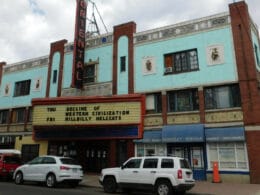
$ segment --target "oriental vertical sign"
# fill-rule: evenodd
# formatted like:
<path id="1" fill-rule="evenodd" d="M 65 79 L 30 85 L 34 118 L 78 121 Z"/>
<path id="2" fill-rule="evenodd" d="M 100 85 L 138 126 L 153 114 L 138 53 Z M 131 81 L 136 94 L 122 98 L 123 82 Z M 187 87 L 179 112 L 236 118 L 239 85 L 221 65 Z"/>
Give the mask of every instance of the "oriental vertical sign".
<path id="1" fill-rule="evenodd" d="M 83 0 L 77 0 L 76 17 L 75 29 L 74 42 L 73 64 L 72 87 L 77 87 L 75 88 L 81 89 L 83 85 L 83 79 L 84 63 L 85 43 L 85 35 L 86 23 L 86 19 L 87 3 Z"/>

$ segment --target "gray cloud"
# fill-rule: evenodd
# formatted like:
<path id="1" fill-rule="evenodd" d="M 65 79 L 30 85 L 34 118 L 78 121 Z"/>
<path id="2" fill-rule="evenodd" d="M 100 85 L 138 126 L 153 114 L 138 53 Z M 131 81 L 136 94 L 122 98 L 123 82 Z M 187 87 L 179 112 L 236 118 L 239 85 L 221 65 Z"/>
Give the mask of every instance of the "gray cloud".
<path id="1" fill-rule="evenodd" d="M 66 38 L 70 42 L 73 40 L 74 34 L 75 14 L 76 0 L 1 0 L 0 13 L 0 23 L 1 27 L 0 34 L 0 61 L 6 61 L 8 64 L 31 58 L 47 55 L 49 52 L 51 42 Z M 190 0 L 186 1 L 180 0 L 115 0 L 91 0 L 94 1 L 109 31 L 112 32 L 113 26 L 130 21 L 136 22 L 138 32 L 160 27 L 181 22 L 211 15 L 222 12 L 228 11 L 228 4 L 233 2 L 233 0 Z M 256 24 L 260 25 L 259 0 L 246 0 L 251 16 Z M 95 13 L 101 33 L 105 33 L 105 29 L 102 24 L 97 13 Z M 93 7 L 89 3 L 88 10 L 88 14 L 92 13 Z"/>

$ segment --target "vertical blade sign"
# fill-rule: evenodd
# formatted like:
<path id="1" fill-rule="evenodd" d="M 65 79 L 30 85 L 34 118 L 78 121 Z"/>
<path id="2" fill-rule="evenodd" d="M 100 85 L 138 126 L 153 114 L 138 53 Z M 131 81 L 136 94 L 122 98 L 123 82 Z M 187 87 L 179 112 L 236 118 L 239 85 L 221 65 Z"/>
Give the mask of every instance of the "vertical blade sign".
<path id="1" fill-rule="evenodd" d="M 76 15 L 75 30 L 74 41 L 73 60 L 72 87 L 75 87 L 79 89 L 82 89 L 83 85 L 83 79 L 84 63 L 85 43 L 85 37 L 86 21 L 87 3 L 83 0 L 76 0 L 77 2 Z"/>

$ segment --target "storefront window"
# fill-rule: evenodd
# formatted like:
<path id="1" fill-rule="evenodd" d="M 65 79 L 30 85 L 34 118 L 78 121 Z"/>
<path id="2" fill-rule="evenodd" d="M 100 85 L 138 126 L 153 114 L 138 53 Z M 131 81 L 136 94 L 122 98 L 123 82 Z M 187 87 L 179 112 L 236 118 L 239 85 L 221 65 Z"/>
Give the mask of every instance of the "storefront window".
<path id="1" fill-rule="evenodd" d="M 248 169 L 248 164 L 246 156 L 246 148 L 244 143 L 236 142 L 226 142 L 224 143 L 212 143 L 208 144 L 208 149 L 209 167 L 212 168 L 213 166 L 213 162 L 218 162 L 219 164 L 219 169 Z"/>
<path id="2" fill-rule="evenodd" d="M 161 156 L 166 155 L 166 145 L 160 144 L 145 144 L 141 143 L 143 144 L 136 144 L 136 156 L 158 156 L 156 155 Z"/>

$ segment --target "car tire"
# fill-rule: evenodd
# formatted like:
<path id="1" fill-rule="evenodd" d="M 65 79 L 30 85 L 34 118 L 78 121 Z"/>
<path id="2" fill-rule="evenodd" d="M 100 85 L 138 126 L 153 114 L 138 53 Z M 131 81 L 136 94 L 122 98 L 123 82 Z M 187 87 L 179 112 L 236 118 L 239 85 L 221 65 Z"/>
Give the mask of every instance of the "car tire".
<path id="1" fill-rule="evenodd" d="M 46 186 L 50 188 L 51 188 L 55 187 L 56 183 L 56 178 L 54 174 L 52 173 L 51 173 L 47 175 L 46 180 Z"/>
<path id="2" fill-rule="evenodd" d="M 22 172 L 17 172 L 15 176 L 15 181 L 14 179 L 16 185 L 17 183 L 18 185 L 23 183 L 23 176 Z"/>
<path id="3" fill-rule="evenodd" d="M 116 192 L 117 188 L 117 184 L 115 178 L 113 177 L 106 177 L 103 182 L 104 191 L 107 193 L 112 193 Z"/>
<path id="4" fill-rule="evenodd" d="M 168 180 L 159 180 L 156 184 L 155 191 L 156 189 L 156 194 L 159 195 L 170 195 L 174 192 L 173 191 L 171 184 Z"/>

